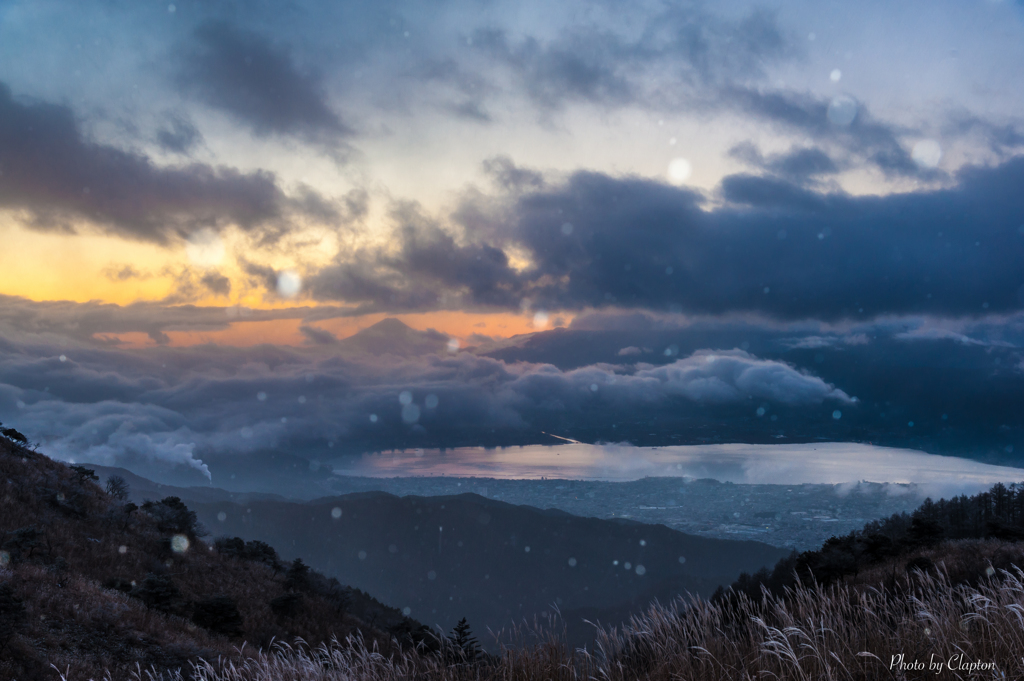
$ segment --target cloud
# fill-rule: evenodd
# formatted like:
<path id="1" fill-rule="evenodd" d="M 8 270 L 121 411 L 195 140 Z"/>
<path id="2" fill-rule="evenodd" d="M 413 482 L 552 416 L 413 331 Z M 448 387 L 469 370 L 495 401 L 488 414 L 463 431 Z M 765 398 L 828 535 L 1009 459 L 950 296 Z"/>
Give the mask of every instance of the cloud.
<path id="1" fill-rule="evenodd" d="M 723 181 L 723 195 L 741 205 L 702 210 L 699 195 L 636 178 L 615 179 L 592 173 L 575 173 L 565 184 L 516 198 L 505 216 L 520 246 L 527 249 L 533 266 L 521 273 L 520 291 L 548 310 L 608 305 L 715 314 L 733 311 L 756 311 L 779 317 L 860 318 L 889 313 L 926 313 L 955 316 L 1020 310 L 1024 276 L 1017 264 L 1024 258 L 1024 230 L 1019 228 L 1024 201 L 1012 187 L 1024 181 L 1024 157 L 991 168 L 966 168 L 958 174 L 958 183 L 949 189 L 872 197 L 814 193 L 775 179 L 735 176 Z M 575 226 L 568 236 L 560 227 L 567 222 Z"/>
<path id="2" fill-rule="evenodd" d="M 131 264 L 117 265 L 111 264 L 103 270 L 103 274 L 112 281 L 126 281 L 134 279 L 148 279 L 152 277 L 151 273 L 138 270 Z"/>
<path id="3" fill-rule="evenodd" d="M 197 436 L 184 427 L 173 427 L 182 421 L 180 414 L 157 406 L 106 401 L 87 404 L 48 400 L 41 400 L 18 410 L 17 419 L 22 426 L 38 434 L 38 438 L 45 439 L 47 454 L 58 459 L 117 466 L 130 465 L 141 462 L 184 466 L 202 473 L 207 479 L 211 478 L 210 469 L 195 454 Z"/>
<path id="4" fill-rule="evenodd" d="M 903 128 L 875 119 L 865 104 L 847 96 L 839 96 L 827 99 L 808 93 L 754 88 L 730 85 L 720 90 L 721 105 L 755 117 L 787 132 L 795 132 L 840 149 L 852 160 L 873 165 L 889 176 L 916 176 L 932 179 L 942 178 L 943 174 L 939 170 L 920 167 L 901 143 L 900 138 L 915 131 Z M 796 166 L 805 165 L 808 159 L 822 165 L 825 159 L 806 156 L 802 165 L 797 159 Z M 840 115 L 834 115 L 838 108 Z"/>
<path id="5" fill-rule="evenodd" d="M 299 330 L 309 343 L 317 345 L 336 345 L 339 341 L 337 337 L 329 331 L 314 326 L 306 325 L 301 325 Z"/>
<path id="6" fill-rule="evenodd" d="M 69 107 L 42 103 L 21 103 L 14 98 L 8 86 L 0 85 L 0 207 L 28 212 L 28 225 L 38 229 L 74 231 L 74 223 L 86 221 L 120 237 L 166 244 L 203 226 L 235 225 L 249 231 L 278 225 L 298 208 L 281 192 L 272 173 L 261 171 L 246 173 L 230 168 L 197 164 L 167 167 L 156 166 L 148 157 L 90 141 L 83 135 Z"/>
<path id="7" fill-rule="evenodd" d="M 464 352 L 452 354 L 441 348 L 414 355 L 324 354 L 323 348 L 220 348 L 212 345 L 127 352 L 113 348 L 62 348 L 44 343 L 22 344 L 6 341 L 0 349 L 0 420 L 16 425 L 61 458 L 92 458 L 99 463 L 122 463 L 133 458 L 181 463 L 197 469 L 211 454 L 244 454 L 264 447 L 325 448 L 329 441 L 396 446 L 417 433 L 428 432 L 439 438 L 500 430 L 505 434 L 532 433 L 568 420 L 606 424 L 612 412 L 622 418 L 665 411 L 705 415 L 721 408 L 746 410 L 751 399 L 799 409 L 817 409 L 822 402 L 852 403 L 845 392 L 783 362 L 764 360 L 739 351 L 703 351 L 659 367 L 595 364 L 564 372 L 548 364 L 505 362 Z M 420 413 L 402 419 L 405 404 L 415 404 Z M 435 338 L 444 346 L 444 335 L 428 332 L 418 335 Z M 322 339 L 307 327 L 307 337 Z"/>
<path id="8" fill-rule="evenodd" d="M 520 87 L 540 106 L 551 109 L 576 101 L 614 107 L 640 103 L 658 108 L 676 107 L 690 99 L 709 99 L 709 93 L 725 82 L 755 80 L 763 76 L 766 66 L 794 55 L 773 14 L 758 9 L 736 20 L 710 14 L 695 5 L 665 9 L 649 14 L 630 35 L 614 26 L 579 22 L 547 39 L 531 36 L 513 39 L 505 28 L 478 29 L 471 37 L 473 47 L 510 71 Z"/>
<path id="9" fill-rule="evenodd" d="M 324 306 L 315 310 L 306 307 L 272 310 L 256 310 L 237 306 L 223 307 L 200 307 L 193 305 L 176 305 L 163 302 L 141 302 L 123 306 L 97 302 L 78 303 L 69 301 L 34 302 L 21 297 L 0 295 L 0 339 L 36 342 L 42 339 L 75 347 L 89 347 L 97 344 L 97 336 L 135 332 L 145 333 L 158 342 L 167 342 L 166 331 L 214 331 L 226 329 L 235 321 L 266 321 L 278 319 L 302 319 L 314 315 L 320 319 L 344 315 L 345 311 Z"/>
<path id="10" fill-rule="evenodd" d="M 244 348 L 203 345 L 126 351 L 73 337 L 115 321 L 130 329 L 164 312 L 182 326 L 212 325 L 227 318 L 224 309 L 127 308 L 120 319 L 107 309 L 103 325 L 92 305 L 66 306 L 62 325 L 46 318 L 62 314 L 50 304 L 24 302 L 20 307 L 4 304 L 0 345 L 0 419 L 69 457 L 85 450 L 107 462 L 204 461 L 216 480 L 218 467 L 271 447 L 318 459 L 381 449 L 540 442 L 544 431 L 592 441 L 672 442 L 670 434 L 734 441 L 851 439 L 978 456 L 1022 444 L 1020 363 L 1024 357 L 1024 315 L 986 320 L 891 317 L 865 322 L 784 322 L 754 317 L 727 319 L 623 311 L 588 313 L 576 328 L 551 332 L 473 352 L 448 352 L 445 334 L 413 331 L 392 319 L 339 342 L 307 320 L 301 325 L 310 343 L 296 348 L 266 345 Z M 404 400 L 416 407 L 403 417 Z"/>
<path id="11" fill-rule="evenodd" d="M 761 360 L 743 351 L 699 351 L 690 356 L 667 365 L 640 370 L 631 378 L 637 381 L 654 380 L 666 394 L 681 395 L 695 401 L 718 403 L 740 402 L 751 398 L 791 405 L 819 404 L 827 399 L 849 404 L 855 403 L 856 399 L 816 377 L 799 372 L 790 366 L 779 362 Z"/>
<path id="12" fill-rule="evenodd" d="M 216 271 L 209 271 L 201 277 L 200 282 L 210 291 L 218 295 L 225 296 L 229 294 L 231 290 L 231 283 L 229 279 Z"/>
<path id="13" fill-rule="evenodd" d="M 456 307 L 466 304 L 509 308 L 519 304 L 518 278 L 504 250 L 486 243 L 460 242 L 436 222 L 428 218 L 414 205 L 400 205 L 394 209 L 391 216 L 396 226 L 389 246 L 362 250 L 333 265 L 323 268 L 307 282 L 312 295 L 319 300 L 340 300 L 361 305 L 354 313 L 363 313 L 381 310 L 405 310 Z"/>
<path id="14" fill-rule="evenodd" d="M 725 177 L 718 192 L 725 205 L 708 206 L 702 193 L 649 180 L 579 171 L 558 182 L 537 184 L 525 174 L 527 184 L 490 197 L 471 192 L 447 225 L 408 205 L 393 212 L 394 233 L 387 247 L 340 253 L 337 262 L 311 275 L 308 285 L 314 298 L 357 304 L 356 312 L 466 308 L 561 310 L 612 307 L 713 314 L 755 312 L 779 318 L 865 319 L 884 314 L 978 315 L 1019 310 L 1024 303 L 1024 273 L 1017 264 L 1024 258 L 1024 200 L 1015 188 L 1024 181 L 1024 156 L 995 167 L 964 167 L 949 188 L 877 196 L 852 196 L 841 192 L 821 193 L 779 177 L 736 175 Z"/>
<path id="15" fill-rule="evenodd" d="M 178 116 L 174 116 L 163 126 L 157 131 L 156 140 L 160 147 L 166 151 L 179 154 L 187 154 L 201 144 L 203 139 L 198 129 L 188 119 Z"/>
<path id="16" fill-rule="evenodd" d="M 819 148 L 809 147 L 793 147 L 783 154 L 772 154 L 765 157 L 756 146 L 748 142 L 735 146 L 729 151 L 729 155 L 768 172 L 782 177 L 794 182 L 803 182 L 821 175 L 833 175 L 841 169 L 828 154 Z"/>
<path id="17" fill-rule="evenodd" d="M 300 69 L 287 49 L 264 36 L 225 22 L 217 21 L 204 24 L 195 31 L 195 44 L 182 63 L 179 82 L 181 88 L 209 105 L 224 111 L 248 126 L 259 136 L 280 135 L 293 136 L 309 143 L 325 147 L 340 159 L 346 149 L 342 141 L 353 132 L 331 107 L 319 78 Z"/>

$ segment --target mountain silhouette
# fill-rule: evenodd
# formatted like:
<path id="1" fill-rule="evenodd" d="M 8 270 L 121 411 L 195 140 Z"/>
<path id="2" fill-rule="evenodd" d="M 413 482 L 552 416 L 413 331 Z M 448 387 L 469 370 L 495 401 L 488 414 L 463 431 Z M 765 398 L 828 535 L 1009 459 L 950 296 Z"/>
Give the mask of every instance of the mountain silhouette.
<path id="1" fill-rule="evenodd" d="M 420 331 L 414 329 L 397 319 L 387 318 L 367 328 L 361 330 L 352 336 L 342 340 L 337 345 L 343 350 L 362 354 L 383 355 L 412 356 L 445 352 L 449 339 L 447 335 L 431 329 Z"/>
<path id="2" fill-rule="evenodd" d="M 689 535 L 664 527 L 628 521 L 577 517 L 562 511 L 512 505 L 473 494 L 434 497 L 396 496 L 380 492 L 364 492 L 300 503 L 255 499 L 242 504 L 223 501 L 192 504 L 195 510 L 212 532 L 269 542 L 285 557 L 300 556 L 312 566 L 366 592 L 426 623 L 447 632 L 466 616 L 486 646 L 494 641 L 485 634 L 557 608 L 565 613 L 577 609 L 592 614 L 606 610 L 611 617 L 640 610 L 656 597 L 662 599 L 687 592 L 709 596 L 719 584 L 727 584 L 742 572 L 755 572 L 787 555 L 787 551 L 758 542 L 711 539 Z M 573 623 L 577 643 L 585 643 L 583 631 Z"/>

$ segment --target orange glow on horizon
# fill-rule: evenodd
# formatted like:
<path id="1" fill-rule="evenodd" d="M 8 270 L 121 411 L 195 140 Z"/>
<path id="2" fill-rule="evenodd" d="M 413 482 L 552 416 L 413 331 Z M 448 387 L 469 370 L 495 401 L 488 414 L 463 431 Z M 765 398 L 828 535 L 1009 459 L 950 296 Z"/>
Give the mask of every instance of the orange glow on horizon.
<path id="1" fill-rule="evenodd" d="M 412 328 L 421 331 L 433 329 L 459 340 L 462 347 L 479 344 L 470 338 L 475 333 L 498 340 L 542 330 L 534 327 L 531 318 L 523 315 L 504 313 L 475 313 L 455 311 L 425 313 L 390 315 L 382 313 L 353 317 L 332 318 L 315 322 L 308 325 L 333 333 L 340 340 L 349 337 L 389 317 L 398 319 Z M 307 339 L 299 330 L 303 323 L 302 319 L 280 319 L 252 321 L 231 321 L 224 329 L 197 331 L 166 331 L 171 347 L 184 347 L 206 344 L 240 347 L 268 344 L 299 347 L 307 344 Z M 145 333 L 140 332 L 98 333 L 96 338 L 126 349 L 139 349 L 155 347 L 157 343 Z M 565 324 L 572 319 L 566 317 Z"/>
<path id="2" fill-rule="evenodd" d="M 142 301 L 157 303 L 177 293 L 184 277 L 191 282 L 191 294 L 183 299 L 199 306 L 242 306 L 257 310 L 282 310 L 294 306 L 316 306 L 315 302 L 303 299 L 287 300 L 245 285 L 246 277 L 234 262 L 227 260 L 214 270 L 191 266 L 184 246 L 166 247 L 97 233 L 86 229 L 73 236 L 63 233 L 34 231 L 21 226 L 11 217 L 0 212 L 0 231 L 8 248 L 0 250 L 0 293 L 38 301 L 98 302 L 123 306 Z M 533 313 L 450 311 L 392 314 L 380 313 L 351 317 L 336 317 L 308 323 L 343 340 L 390 316 L 421 332 L 432 329 L 457 339 L 463 348 L 486 341 L 473 335 L 499 340 L 569 324 L 573 315 L 551 313 L 543 326 L 535 326 Z M 304 323 L 299 318 L 255 321 L 226 317 L 223 330 L 165 330 L 171 346 L 180 347 L 211 343 L 226 346 L 247 347 L 262 344 L 302 346 L 309 342 L 299 329 Z M 120 348 L 137 349 L 155 347 L 158 343 L 143 332 L 98 332 L 94 338 Z M 206 271 L 215 271 L 231 279 L 232 287 L 230 296 L 217 296 L 203 290 L 195 283 Z"/>

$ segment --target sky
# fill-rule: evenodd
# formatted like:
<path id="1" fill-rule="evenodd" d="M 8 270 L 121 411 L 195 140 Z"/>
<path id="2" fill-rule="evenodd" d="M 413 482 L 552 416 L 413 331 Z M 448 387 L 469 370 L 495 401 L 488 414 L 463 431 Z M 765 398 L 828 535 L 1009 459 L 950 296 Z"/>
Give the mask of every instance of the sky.
<path id="1" fill-rule="evenodd" d="M 699 422 L 720 440 L 795 437 L 873 441 L 1012 464 L 1024 446 L 1024 420 L 1011 406 L 1023 391 L 1024 185 L 1024 6 L 1016 2 L 588 2 L 160 2 L 0 0 L 0 420 L 20 427 L 55 455 L 128 465 L 168 464 L 208 477 L 273 449 L 316 461 L 387 447 L 542 443 L 548 429 L 589 441 L 671 436 Z"/>

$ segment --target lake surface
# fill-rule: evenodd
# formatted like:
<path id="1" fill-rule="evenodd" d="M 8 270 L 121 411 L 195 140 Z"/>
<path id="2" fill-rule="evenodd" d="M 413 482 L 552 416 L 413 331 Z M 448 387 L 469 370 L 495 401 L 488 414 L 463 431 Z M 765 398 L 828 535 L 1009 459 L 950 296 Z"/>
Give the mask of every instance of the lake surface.
<path id="1" fill-rule="evenodd" d="M 569 443 L 555 446 L 538 445 L 489 449 L 409 450 L 367 454 L 335 473 L 371 477 L 437 476 L 512 479 L 558 478 L 563 479 L 622 481 L 661 476 L 716 479 L 725 482 L 753 484 L 849 483 L 858 481 L 912 483 L 963 491 L 980 490 L 1000 481 L 1007 483 L 1024 481 L 1024 469 L 985 464 L 962 458 L 933 455 L 914 450 L 881 447 L 856 443 L 827 443 L 764 445 L 730 444 L 646 448 L 629 445 Z"/>

